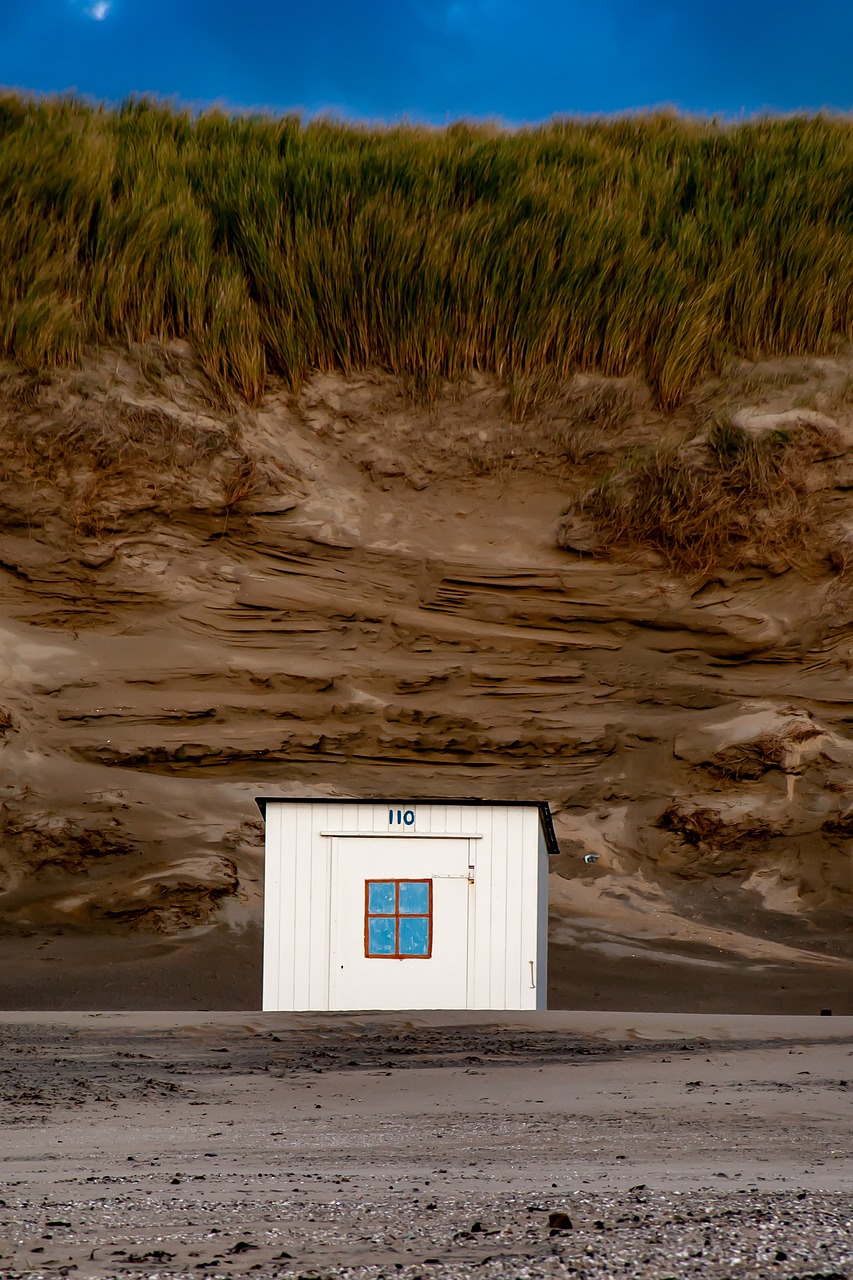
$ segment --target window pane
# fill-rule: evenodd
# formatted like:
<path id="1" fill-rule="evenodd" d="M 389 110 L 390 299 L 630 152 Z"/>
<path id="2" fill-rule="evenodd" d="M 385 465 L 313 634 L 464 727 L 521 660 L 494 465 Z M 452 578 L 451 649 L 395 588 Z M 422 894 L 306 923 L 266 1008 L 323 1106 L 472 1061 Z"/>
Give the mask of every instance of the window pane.
<path id="1" fill-rule="evenodd" d="M 427 915 L 429 911 L 429 882 L 401 882 L 399 886 L 399 914 L 422 914 Z"/>
<path id="2" fill-rule="evenodd" d="M 396 920 L 392 918 L 371 917 L 368 921 L 368 955 L 394 955 L 396 951 Z"/>
<path id="3" fill-rule="evenodd" d="M 401 917 L 399 924 L 399 949 L 401 955 L 426 956 L 429 952 L 429 921 L 427 917 Z"/>
<path id="4" fill-rule="evenodd" d="M 383 882 L 368 882 L 368 914 L 393 915 L 395 911 L 395 884 Z"/>

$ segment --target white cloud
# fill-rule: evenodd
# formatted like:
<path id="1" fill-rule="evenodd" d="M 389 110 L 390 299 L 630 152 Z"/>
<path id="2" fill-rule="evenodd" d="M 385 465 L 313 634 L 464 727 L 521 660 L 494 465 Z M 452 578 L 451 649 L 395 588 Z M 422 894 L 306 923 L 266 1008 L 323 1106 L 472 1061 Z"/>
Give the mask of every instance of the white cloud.
<path id="1" fill-rule="evenodd" d="M 86 8 L 86 12 L 89 17 L 97 21 L 103 21 L 108 15 L 110 10 L 111 4 L 110 0 L 96 0 Z"/>

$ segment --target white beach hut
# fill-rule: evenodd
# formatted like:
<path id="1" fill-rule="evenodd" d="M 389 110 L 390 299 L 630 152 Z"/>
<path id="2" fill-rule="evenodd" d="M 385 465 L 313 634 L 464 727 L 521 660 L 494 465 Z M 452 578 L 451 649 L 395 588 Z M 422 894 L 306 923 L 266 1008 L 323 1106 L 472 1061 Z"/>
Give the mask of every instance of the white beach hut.
<path id="1" fill-rule="evenodd" d="M 258 798 L 266 823 L 263 1009 L 268 1010 L 441 1009 L 540 1009 L 546 1007 L 548 855 L 558 852 L 548 803 L 469 800 L 363 800 Z"/>

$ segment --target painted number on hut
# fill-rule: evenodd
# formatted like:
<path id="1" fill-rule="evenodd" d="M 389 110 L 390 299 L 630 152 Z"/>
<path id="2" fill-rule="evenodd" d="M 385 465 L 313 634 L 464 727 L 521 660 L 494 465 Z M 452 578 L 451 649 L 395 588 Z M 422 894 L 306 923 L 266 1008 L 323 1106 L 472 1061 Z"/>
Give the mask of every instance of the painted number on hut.
<path id="1" fill-rule="evenodd" d="M 396 826 L 412 827 L 415 822 L 415 811 L 412 809 L 389 809 L 389 826 Z"/>

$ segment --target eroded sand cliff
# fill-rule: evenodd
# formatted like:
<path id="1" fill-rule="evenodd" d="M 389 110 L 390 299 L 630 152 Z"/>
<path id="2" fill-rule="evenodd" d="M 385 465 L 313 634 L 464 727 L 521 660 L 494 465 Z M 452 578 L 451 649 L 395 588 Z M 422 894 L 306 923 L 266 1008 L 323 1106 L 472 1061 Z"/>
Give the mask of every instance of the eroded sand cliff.
<path id="1" fill-rule="evenodd" d="M 490 379 L 472 379 L 425 408 L 385 376 L 316 374 L 297 396 L 273 387 L 257 412 L 215 400 L 198 377 L 188 348 L 103 353 L 75 372 L 32 376 L 5 370 L 0 461 L 0 930 L 0 1005 L 250 1007 L 258 1003 L 263 838 L 254 794 L 447 795 L 549 799 L 563 851 L 552 876 L 551 1004 L 566 1007 L 738 1009 L 853 1012 L 853 643 L 848 563 L 853 557 L 853 359 L 744 366 L 665 420 L 640 385 L 583 380 L 513 423 L 507 393 Z M 600 555 L 582 518 L 560 521 L 578 495 L 634 451 L 666 435 L 699 450 L 710 410 L 722 406 L 751 432 L 817 433 L 806 482 L 821 520 L 809 563 L 766 555 L 693 573 L 675 572 L 651 550 Z"/>

